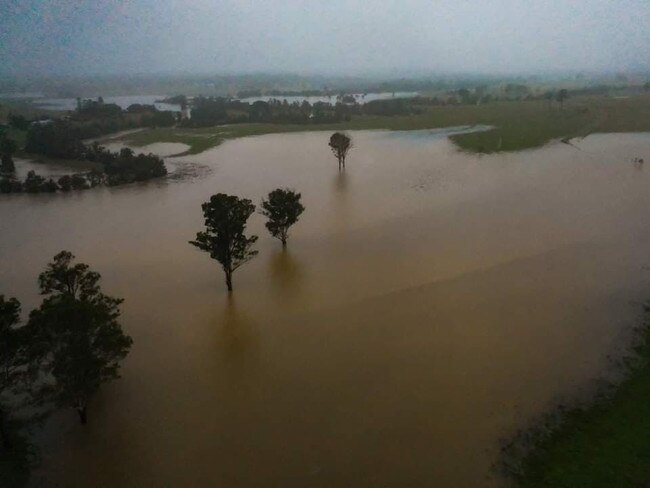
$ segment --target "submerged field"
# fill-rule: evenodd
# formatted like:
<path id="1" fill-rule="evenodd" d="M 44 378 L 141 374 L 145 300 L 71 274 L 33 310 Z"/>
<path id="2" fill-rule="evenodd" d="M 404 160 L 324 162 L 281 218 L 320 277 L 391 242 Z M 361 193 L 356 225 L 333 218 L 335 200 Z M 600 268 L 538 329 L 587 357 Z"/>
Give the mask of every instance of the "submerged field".
<path id="1" fill-rule="evenodd" d="M 345 173 L 339 173 L 327 144 L 329 132 L 271 135 L 234 140 L 198 155 L 167 159 L 173 177 L 162 181 L 69 194 L 1 196 L 0 221 L 13 231 L 0 237 L 0 284 L 28 310 L 38 303 L 36 275 L 58 250 L 68 249 L 103 275 L 105 292 L 124 298 L 124 329 L 136 341 L 119 380 L 105 388 L 91 405 L 90 424 L 82 430 L 72 412 L 60 412 L 38 439 L 45 463 L 35 478 L 63 486 L 315 486 L 497 486 L 500 480 L 491 467 L 500 457 L 500 442 L 558 403 L 586 392 L 609 370 L 609 358 L 628 344 L 647 290 L 647 252 L 650 242 L 650 181 L 635 157 L 650 159 L 650 137 L 646 134 L 594 135 L 570 145 L 559 143 L 534 150 L 481 156 L 460 151 L 442 134 L 426 131 L 404 132 L 351 132 L 355 144 Z M 292 233 L 287 253 L 265 232 L 262 216 L 253 215 L 248 231 L 260 235 L 258 256 L 234 275 L 235 293 L 228 299 L 219 266 L 187 243 L 202 226 L 200 204 L 219 191 L 250 198 L 256 203 L 272 189 L 288 186 L 302 192 L 306 211 Z M 147 149 L 181 153 L 184 148 L 170 145 Z"/>
<path id="2" fill-rule="evenodd" d="M 507 473 L 521 488 L 548 487 L 562 488 L 585 487 L 620 488 L 647 486 L 650 476 L 650 466 L 647 453 L 650 440 L 650 325 L 646 316 L 637 345 L 631 355 L 626 358 L 627 365 L 624 378 L 621 382 L 599 392 L 599 396 L 583 405 L 549 415 L 543 423 L 527 429 L 511 443 L 505 454 L 503 461 Z"/>
<path id="3" fill-rule="evenodd" d="M 650 94 L 637 94 L 627 97 L 580 96 L 567 101 L 562 109 L 556 102 L 551 105 L 544 101 L 510 101 L 494 102 L 478 105 L 443 106 L 426 108 L 423 114 L 407 116 L 357 116 L 347 123 L 308 125 L 267 124 L 237 124 L 199 129 L 170 128 L 145 130 L 125 137 L 129 143 L 138 146 L 159 142 L 176 142 L 188 145 L 187 154 L 197 154 L 230 139 L 255 135 L 316 130 L 349 130 L 372 129 L 411 130 L 473 125 L 483 125 L 494 126 L 493 130 L 481 133 L 454 136 L 453 140 L 460 148 L 472 152 L 514 151 L 541 146 L 551 140 L 569 137 L 583 137 L 592 133 L 650 131 Z"/>

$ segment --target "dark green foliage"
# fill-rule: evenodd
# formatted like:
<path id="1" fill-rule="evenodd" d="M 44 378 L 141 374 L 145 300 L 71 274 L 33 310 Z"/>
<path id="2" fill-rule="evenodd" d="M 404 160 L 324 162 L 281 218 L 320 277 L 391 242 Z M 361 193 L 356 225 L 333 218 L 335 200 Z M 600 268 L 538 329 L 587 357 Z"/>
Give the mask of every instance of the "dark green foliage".
<path id="1" fill-rule="evenodd" d="M 84 146 L 72 126 L 63 122 L 57 122 L 49 124 L 34 126 L 28 134 L 27 150 L 54 157 L 67 157 L 101 163 L 104 169 L 105 175 L 89 174 L 88 178 L 91 186 L 95 186 L 104 182 L 112 186 L 164 176 L 167 172 L 164 162 L 161 158 L 153 154 L 141 154 L 135 155 L 132 150 L 126 148 L 118 153 L 110 152 L 96 142 L 89 146 Z M 25 191 L 29 192 L 46 191 L 56 191 L 57 187 L 55 182 L 40 182 L 32 178 L 29 182 L 25 181 Z M 62 191 L 68 191 L 72 189 L 84 189 L 89 186 L 86 181 L 81 181 L 81 175 L 73 175 L 69 181 L 67 177 L 63 178 Z"/>
<path id="2" fill-rule="evenodd" d="M 180 105 L 183 110 L 187 105 L 188 101 L 187 102 L 187 97 L 184 95 L 177 95 L 173 96 L 167 97 L 161 100 L 157 100 L 156 102 Z"/>
<path id="3" fill-rule="evenodd" d="M 24 131 L 28 130 L 30 125 L 30 121 L 25 118 L 24 116 L 16 114 L 10 114 L 8 118 L 10 125 L 15 128 L 19 130 Z"/>
<path id="4" fill-rule="evenodd" d="M 352 146 L 352 142 L 350 138 L 345 134 L 340 132 L 336 132 L 331 136 L 328 144 L 338 161 L 339 167 L 339 171 L 343 168 L 345 168 L 345 161 L 348 153 Z"/>
<path id="5" fill-rule="evenodd" d="M 193 107 L 191 113 L 191 124 L 198 127 L 214 125 L 225 122 L 227 114 L 226 109 L 226 99 L 218 97 L 217 98 L 209 97 L 196 97 L 193 102 Z"/>
<path id="6" fill-rule="evenodd" d="M 119 156 L 112 159 L 105 164 L 105 171 L 107 175 L 107 183 L 111 186 L 128 183 L 136 181 L 144 181 L 149 179 L 163 176 L 167 174 L 167 170 L 162 159 L 153 154 L 140 154 L 136 156 L 132 154 L 126 155 L 121 153 Z"/>
<path id="7" fill-rule="evenodd" d="M 64 175 L 58 179 L 58 183 L 59 187 L 62 192 L 69 192 L 72 188 L 72 179 L 70 175 Z"/>
<path id="8" fill-rule="evenodd" d="M 13 154 L 17 151 L 17 146 L 16 142 L 8 137 L 4 134 L 0 134 L 0 173 L 4 173 L 6 174 L 15 172 L 15 166 L 13 160 Z"/>
<path id="9" fill-rule="evenodd" d="M 376 100 L 369 102 L 362 106 L 363 112 L 366 115 L 378 115 L 385 116 L 408 115 L 414 112 L 411 106 L 412 100 L 400 98 L 395 99 L 383 100 Z"/>
<path id="10" fill-rule="evenodd" d="M 21 409 L 28 405 L 30 379 L 32 380 L 37 370 L 33 366 L 33 358 L 30 351 L 31 338 L 27 327 L 19 326 L 20 316 L 20 303 L 14 297 L 7 300 L 0 294 L 0 486 L 22 486 L 26 481 L 30 470 L 31 447 L 20 432 L 27 422 L 27 418 L 21 418 L 20 413 Z"/>
<path id="11" fill-rule="evenodd" d="M 208 253 L 211 257 L 220 263 L 226 275 L 227 290 L 232 291 L 232 273 L 255 256 L 258 252 L 252 249 L 253 244 L 257 241 L 258 237 L 254 235 L 248 237 L 244 234 L 247 220 L 256 208 L 249 199 L 241 199 L 235 196 L 219 193 L 211 197 L 209 202 L 203 203 L 202 208 L 205 221 L 206 231 L 197 233 L 196 240 L 189 243 Z"/>
<path id="12" fill-rule="evenodd" d="M 15 298 L 5 299 L 4 295 L 0 295 L 0 434 L 2 445 L 7 444 L 3 432 L 2 419 L 8 415 L 8 406 L 16 398 L 15 394 L 22 388 L 30 359 L 27 353 L 27 339 L 25 327 L 18 327 L 20 319 L 20 303 Z"/>
<path id="13" fill-rule="evenodd" d="M 80 128 L 66 121 L 60 121 L 58 120 L 46 123 L 33 123 L 27 133 L 25 150 L 29 153 L 40 154 L 54 158 L 75 159 L 83 159 L 85 148 L 81 141 L 84 136 Z"/>
<path id="14" fill-rule="evenodd" d="M 57 191 L 67 192 L 71 190 L 81 190 L 89 188 L 89 183 L 96 180 L 101 183 L 104 179 L 102 174 L 97 175 L 93 173 L 89 173 L 86 175 L 81 174 L 65 175 L 59 178 L 57 183 L 51 179 L 47 179 L 37 174 L 32 169 L 28 174 L 24 182 L 21 182 L 12 177 L 6 177 L 0 178 L 0 193 L 18 193 L 24 191 L 30 193 L 53 193 Z"/>
<path id="15" fill-rule="evenodd" d="M 137 181 L 141 181 L 166 175 L 167 171 L 163 160 L 159 157 L 153 154 L 146 155 L 141 153 L 136 156 L 132 150 L 128 148 L 123 148 L 119 153 L 115 153 L 108 151 L 102 146 L 95 143 L 87 149 L 87 158 L 92 161 L 97 161 L 103 165 L 106 176 L 106 183 L 112 186 Z M 91 177 L 91 186 L 94 186 L 102 180 L 96 174 Z"/>
<path id="16" fill-rule="evenodd" d="M 0 177 L 0 193 L 19 193 L 23 191 L 23 184 L 19 181 L 14 178 L 10 177 Z"/>
<path id="17" fill-rule="evenodd" d="M 54 180 L 50 178 L 50 179 L 46 180 L 41 186 L 40 191 L 46 193 L 54 193 L 59 189 L 58 186 Z"/>
<path id="18" fill-rule="evenodd" d="M 262 214 L 266 216 L 268 220 L 265 225 L 273 237 L 280 239 L 284 248 L 286 246 L 289 228 L 297 222 L 305 207 L 300 202 L 301 194 L 288 189 L 277 189 L 269 193 L 268 200 L 262 200 Z"/>
<path id="19" fill-rule="evenodd" d="M 124 334 L 117 320 L 120 314 L 119 306 L 122 301 L 102 294 L 98 282 L 101 276 L 84 264 L 72 265 L 73 255 L 66 250 L 55 256 L 53 261 L 39 277 L 41 293 L 49 296 L 44 300 L 41 306 L 30 314 L 29 327 L 34 339 L 31 353 L 39 357 L 41 367 L 51 380 L 43 390 L 57 405 L 75 408 L 83 425 L 87 422 L 87 403 L 103 383 L 119 378 L 119 363 L 128 353 L 132 343 L 132 339 Z"/>
<path id="20" fill-rule="evenodd" d="M 34 170 L 29 171 L 25 180 L 23 184 L 24 191 L 30 193 L 37 193 L 41 191 L 41 187 L 45 184 L 45 179 L 41 176 L 36 174 Z"/>
<path id="21" fill-rule="evenodd" d="M 77 109 L 78 114 L 87 118 L 105 118 L 118 117 L 121 115 L 122 111 L 121 107 L 115 104 L 105 104 L 102 97 L 99 97 L 97 101 L 89 99 L 82 100 Z"/>
<path id="22" fill-rule="evenodd" d="M 45 295 L 57 294 L 61 295 L 66 294 L 79 299 L 86 300 L 99 294 L 100 289 L 98 284 L 100 277 L 99 273 L 91 271 L 88 265 L 83 263 L 71 264 L 74 259 L 74 255 L 68 251 L 62 251 L 53 257 L 53 261 L 47 265 L 46 270 L 39 275 L 38 280 L 40 292 Z"/>
<path id="23" fill-rule="evenodd" d="M 47 179 L 35 173 L 34 170 L 29 171 L 25 180 L 22 186 L 22 190 L 28 193 L 53 193 L 59 190 L 59 185 L 51 179 Z"/>
<path id="24" fill-rule="evenodd" d="M 73 174 L 71 177 L 71 181 L 72 189 L 77 190 L 81 190 L 89 188 L 89 185 L 87 180 L 85 176 L 81 174 Z"/>
<path id="25" fill-rule="evenodd" d="M 154 111 L 142 117 L 141 122 L 142 125 L 148 127 L 169 127 L 175 125 L 176 119 L 173 112 L 169 111 L 162 111 L 154 110 Z"/>
<path id="26" fill-rule="evenodd" d="M 0 173 L 9 174 L 15 172 L 15 165 L 12 156 L 9 154 L 2 154 L 0 157 Z"/>

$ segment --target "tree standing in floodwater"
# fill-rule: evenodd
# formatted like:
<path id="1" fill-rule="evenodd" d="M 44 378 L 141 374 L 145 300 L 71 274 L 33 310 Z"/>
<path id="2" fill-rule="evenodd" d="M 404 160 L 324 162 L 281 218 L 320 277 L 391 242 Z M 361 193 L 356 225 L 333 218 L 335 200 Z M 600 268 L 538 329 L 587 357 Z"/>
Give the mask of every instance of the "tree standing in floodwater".
<path id="1" fill-rule="evenodd" d="M 99 389 L 101 384 L 119 378 L 120 361 L 126 357 L 133 342 L 131 338 L 123 333 L 121 326 L 117 320 L 120 314 L 119 307 L 123 300 L 104 295 L 99 286 L 100 275 L 82 263 L 71 265 L 74 256 L 69 252 L 62 250 L 39 276 L 41 294 L 48 295 L 39 308 L 31 312 L 27 327 L 31 338 L 31 353 L 46 375 L 48 385 L 42 389 L 43 402 L 51 398 L 57 405 L 71 407 L 77 411 L 81 424 L 87 424 L 87 406 L 90 399 Z"/>
<path id="2" fill-rule="evenodd" d="M 331 135 L 328 146 L 329 145 L 333 153 L 337 158 L 339 166 L 339 172 L 341 168 L 345 169 L 345 162 L 347 155 L 349 151 L 352 147 L 352 142 L 350 138 L 344 133 L 337 132 Z"/>
<path id="3" fill-rule="evenodd" d="M 249 237 L 244 234 L 247 220 L 255 210 L 255 206 L 249 199 L 241 199 L 235 196 L 219 193 L 211 197 L 209 202 L 202 204 L 202 208 L 205 221 L 206 231 L 197 233 L 196 240 L 189 243 L 209 253 L 211 257 L 220 263 L 226 276 L 226 284 L 229 292 L 232 292 L 232 275 L 234 271 L 254 257 L 259 252 L 251 248 L 258 238 L 255 234 Z"/>
<path id="4" fill-rule="evenodd" d="M 289 228 L 297 222 L 305 207 L 300 202 L 301 194 L 288 189 L 277 189 L 269 193 L 268 200 L 263 200 L 261 205 L 263 209 L 261 213 L 267 217 L 268 221 L 265 225 L 273 237 L 278 238 L 282 243 L 283 248 L 286 248 Z"/>

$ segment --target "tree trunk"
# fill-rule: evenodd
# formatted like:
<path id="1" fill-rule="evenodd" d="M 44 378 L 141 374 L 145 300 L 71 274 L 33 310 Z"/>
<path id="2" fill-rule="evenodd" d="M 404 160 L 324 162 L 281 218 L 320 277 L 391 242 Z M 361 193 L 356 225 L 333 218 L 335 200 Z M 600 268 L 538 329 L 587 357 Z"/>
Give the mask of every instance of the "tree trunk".
<path id="1" fill-rule="evenodd" d="M 12 443 L 8 431 L 6 424 L 4 411 L 0 411 L 0 438 L 1 444 L 4 449 L 8 450 L 12 448 Z"/>
<path id="2" fill-rule="evenodd" d="M 226 278 L 226 283 L 228 291 L 231 292 L 233 291 L 232 280 L 232 271 L 230 270 L 225 270 Z"/>
<path id="3" fill-rule="evenodd" d="M 84 406 L 80 407 L 77 408 L 78 414 L 79 414 L 80 422 L 83 426 L 87 424 L 87 408 L 84 404 Z"/>

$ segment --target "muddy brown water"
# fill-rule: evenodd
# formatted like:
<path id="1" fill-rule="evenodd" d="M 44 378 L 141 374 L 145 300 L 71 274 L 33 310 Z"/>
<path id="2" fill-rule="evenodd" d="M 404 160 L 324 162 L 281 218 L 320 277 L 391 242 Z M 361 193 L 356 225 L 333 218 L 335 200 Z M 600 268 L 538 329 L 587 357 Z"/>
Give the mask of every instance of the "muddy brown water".
<path id="1" fill-rule="evenodd" d="M 294 487 L 496 486 L 501 482 L 490 468 L 499 455 L 499 442 L 558 402 L 573 398 L 605 374 L 637 323 L 641 302 L 649 296 L 650 171 L 630 161 L 635 156 L 650 161 L 650 134 L 593 135 L 571 146 L 559 143 L 521 153 L 480 157 L 459 152 L 447 139 L 420 133 L 357 132 L 344 174 L 327 148 L 328 132 L 241 138 L 194 157 L 167 160 L 171 169 L 179 168 L 178 177 L 164 181 L 66 194 L 0 196 L 0 291 L 20 298 L 26 311 L 37 304 L 36 275 L 56 252 L 67 248 L 102 274 L 105 292 L 125 298 L 122 323 L 135 342 L 118 381 L 104 387 L 90 405 L 88 427 L 80 427 L 73 411 L 58 412 L 39 436 L 44 461 L 34 484 L 79 487 L 153 486 Z M 259 256 L 235 273 L 233 299 L 228 299 L 219 265 L 187 243 L 202 226 L 200 206 L 212 193 L 228 192 L 258 200 L 271 189 L 289 186 L 302 192 L 307 211 L 292 231 L 287 252 L 265 232 L 261 215 L 253 215 L 248 230 L 259 235 Z"/>

